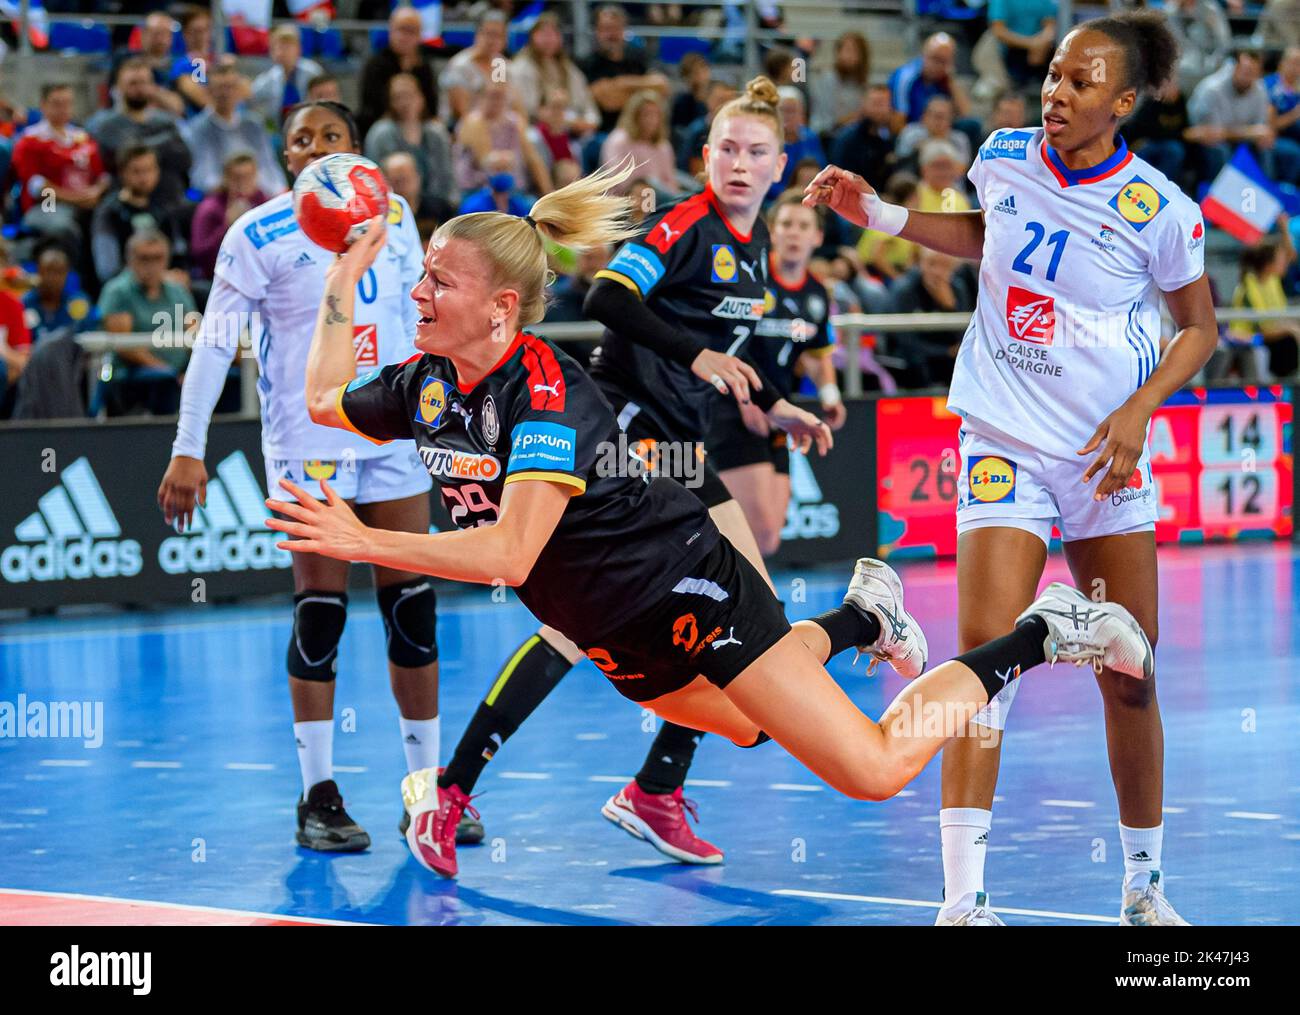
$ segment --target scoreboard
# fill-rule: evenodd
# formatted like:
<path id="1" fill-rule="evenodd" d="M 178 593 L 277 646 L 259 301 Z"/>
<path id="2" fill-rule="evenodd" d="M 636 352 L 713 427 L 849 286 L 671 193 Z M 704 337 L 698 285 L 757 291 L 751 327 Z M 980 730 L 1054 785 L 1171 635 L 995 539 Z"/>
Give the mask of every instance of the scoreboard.
<path id="1" fill-rule="evenodd" d="M 1294 456 L 1292 443 L 1294 404 L 1292 389 L 1263 387 L 1185 389 L 1174 396 L 1153 415 L 1148 437 L 1158 508 L 1156 541 L 1194 543 L 1212 540 L 1291 537 L 1294 531 Z M 944 556 L 956 553 L 955 511 L 960 460 L 957 435 L 959 420 L 945 409 L 946 396 L 880 398 L 876 414 L 878 542 L 881 557 Z"/>

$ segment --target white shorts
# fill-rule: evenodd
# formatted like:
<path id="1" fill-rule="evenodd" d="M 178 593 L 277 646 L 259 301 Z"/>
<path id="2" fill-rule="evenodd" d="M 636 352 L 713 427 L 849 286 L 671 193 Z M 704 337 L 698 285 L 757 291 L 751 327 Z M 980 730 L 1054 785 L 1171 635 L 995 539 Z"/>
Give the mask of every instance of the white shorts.
<path id="1" fill-rule="evenodd" d="M 1092 496 L 1102 477 L 1096 476 L 1085 486 L 1081 479 L 1092 459 L 1087 455 L 1065 460 L 1045 453 L 978 420 L 967 417 L 960 432 L 961 467 L 958 478 L 957 533 L 985 527 L 1011 527 L 1031 532 L 1049 546 L 1053 527 L 1058 527 L 1065 542 L 1096 537 L 1154 530 L 1158 507 L 1149 461 L 1149 449 L 1145 447 L 1129 486 L 1099 503 Z M 1012 681 L 975 716 L 973 723 L 1002 730 L 1021 681 Z"/>
<path id="2" fill-rule="evenodd" d="M 336 460 L 266 459 L 267 488 L 272 499 L 289 499 L 289 495 L 279 485 L 279 479 L 284 478 L 299 486 L 316 499 L 324 499 L 318 482 L 323 478 L 340 497 L 358 504 L 398 500 L 429 492 L 433 482 L 410 441 L 395 441 L 378 456 Z"/>
<path id="3" fill-rule="evenodd" d="M 1099 502 L 1094 499 L 1094 491 L 1103 478 L 1096 476 L 1085 486 L 1081 480 L 1093 457 L 1058 458 L 972 418 L 966 419 L 960 432 L 961 467 L 958 477 L 957 534 L 982 527 L 1013 527 L 1034 533 L 1048 546 L 1054 524 L 1065 542 L 1104 536 L 1154 530 L 1158 509 L 1156 492 L 1152 479 L 1149 448 L 1145 447 L 1128 487 Z"/>

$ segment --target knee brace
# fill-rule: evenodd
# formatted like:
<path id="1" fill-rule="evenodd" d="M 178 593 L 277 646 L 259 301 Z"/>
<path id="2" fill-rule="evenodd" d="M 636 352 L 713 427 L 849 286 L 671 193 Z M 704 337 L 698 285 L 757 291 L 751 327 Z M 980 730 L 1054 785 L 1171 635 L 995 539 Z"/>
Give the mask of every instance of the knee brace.
<path id="1" fill-rule="evenodd" d="M 423 666 L 438 661 L 436 635 L 436 595 L 429 579 L 421 578 L 377 589 L 376 596 L 386 633 L 388 659 L 396 665 L 410 668 Z"/>
<path id="2" fill-rule="evenodd" d="M 337 665 L 337 651 L 346 620 L 348 598 L 346 592 L 308 591 L 294 595 L 294 622 L 288 652 L 287 668 L 290 675 L 302 679 L 324 682 L 335 680 Z"/>

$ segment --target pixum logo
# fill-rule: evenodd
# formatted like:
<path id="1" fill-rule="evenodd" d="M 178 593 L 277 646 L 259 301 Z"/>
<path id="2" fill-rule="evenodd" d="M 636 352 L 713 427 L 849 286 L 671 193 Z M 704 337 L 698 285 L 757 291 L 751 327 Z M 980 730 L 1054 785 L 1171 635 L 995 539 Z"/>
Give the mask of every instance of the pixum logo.
<path id="1" fill-rule="evenodd" d="M 781 534 L 782 540 L 802 539 L 834 538 L 841 531 L 837 505 L 823 502 L 823 495 L 806 455 L 792 452 L 790 456 L 791 499 L 788 507 L 786 524 Z"/>
<path id="2" fill-rule="evenodd" d="M 16 701 L 0 700 L 0 739 L 79 739 L 87 749 L 97 749 L 103 745 L 103 701 L 50 701 L 28 700 L 27 695 L 19 693 Z"/>
<path id="3" fill-rule="evenodd" d="M 217 466 L 217 477 L 208 483 L 205 506 L 196 506 L 192 523 L 186 533 L 165 538 L 158 551 L 158 565 L 167 574 L 203 574 L 221 571 L 263 570 L 290 567 L 291 555 L 275 546 L 281 537 L 264 526 L 269 513 L 264 504 L 264 494 L 242 451 L 235 451 Z"/>
<path id="4" fill-rule="evenodd" d="M 61 472 L 59 485 L 39 498 L 38 508 L 15 527 L 14 534 L 19 542 L 6 548 L 0 556 L 0 576 L 12 583 L 100 578 L 129 577 L 139 573 L 143 561 L 139 541 L 121 538 L 121 529 L 87 458 L 78 459 Z"/>

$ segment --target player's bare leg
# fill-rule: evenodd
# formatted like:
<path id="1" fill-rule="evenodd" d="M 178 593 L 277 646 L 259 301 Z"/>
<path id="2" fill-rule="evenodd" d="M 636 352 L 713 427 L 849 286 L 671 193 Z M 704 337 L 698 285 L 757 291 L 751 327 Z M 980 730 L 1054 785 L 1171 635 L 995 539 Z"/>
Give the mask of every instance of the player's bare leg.
<path id="1" fill-rule="evenodd" d="M 994 924 L 997 920 L 988 907 L 984 883 L 984 865 L 990 829 L 992 804 L 1000 766 L 1001 730 L 977 725 L 955 740 L 943 751 L 940 819 L 944 874 L 944 906 L 936 918 L 939 925 Z M 1046 546 L 1037 535 L 1016 527 L 987 527 L 961 533 L 958 545 L 958 649 L 962 653 L 1011 631 L 1017 616 L 1034 600 L 1046 561 Z"/>
<path id="2" fill-rule="evenodd" d="M 790 492 L 789 477 L 778 474 L 771 462 L 760 462 L 721 471 L 720 476 L 742 511 L 749 525 L 760 553 L 765 556 L 773 554 L 779 548 Z"/>
<path id="3" fill-rule="evenodd" d="M 1103 699 L 1109 760 L 1119 806 L 1121 839 L 1126 863 L 1120 923 L 1138 925 L 1180 925 L 1185 923 L 1164 897 L 1162 880 L 1163 802 L 1163 768 L 1164 740 L 1154 678 L 1137 683 L 1105 669 L 1097 678 Z M 1158 638 L 1158 575 L 1154 532 L 1141 532 L 1068 542 L 1065 546 L 1066 557 L 1077 585 L 1090 594 L 1124 604 L 1142 626 L 1153 647 Z"/>

